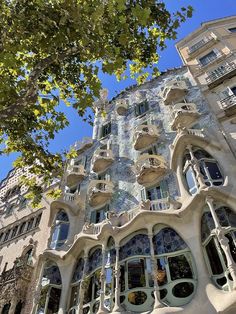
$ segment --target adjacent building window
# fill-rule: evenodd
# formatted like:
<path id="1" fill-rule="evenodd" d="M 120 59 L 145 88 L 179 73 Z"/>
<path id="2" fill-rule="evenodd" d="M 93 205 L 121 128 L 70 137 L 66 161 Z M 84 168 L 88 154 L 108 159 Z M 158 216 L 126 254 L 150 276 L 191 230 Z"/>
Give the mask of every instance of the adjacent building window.
<path id="1" fill-rule="evenodd" d="M 162 202 L 159 201 L 165 199 L 169 196 L 169 194 L 168 185 L 166 180 L 162 180 L 159 185 L 153 187 L 147 188 L 143 188 L 141 191 L 141 196 L 142 200 L 150 200 L 151 202 L 151 208 L 149 209 L 156 211 L 160 210 L 167 209 L 167 206 L 169 206 L 169 201 L 168 203 Z"/>
<path id="2" fill-rule="evenodd" d="M 111 122 L 107 123 L 102 126 L 101 134 L 101 138 L 104 137 L 105 137 L 111 133 Z"/>
<path id="3" fill-rule="evenodd" d="M 218 57 L 219 53 L 218 51 L 213 50 L 204 56 L 200 58 L 199 59 L 200 62 L 202 66 L 204 66 L 212 62 L 213 61 Z"/>
<path id="4" fill-rule="evenodd" d="M 221 290 L 229 291 L 233 289 L 233 280 L 231 276 L 227 265 L 227 261 L 225 255 L 218 238 L 214 232 L 215 228 L 215 224 L 209 209 L 205 209 L 205 211 L 202 217 L 201 226 L 201 233 L 202 243 L 204 250 L 204 254 L 209 271 L 212 279 L 218 288 L 223 289 Z M 225 206 L 221 206 L 215 210 L 219 221 L 222 227 L 228 228 L 225 236 L 229 241 L 228 243 L 229 249 L 234 262 L 236 262 L 236 214 L 232 210 Z"/>
<path id="5" fill-rule="evenodd" d="M 135 109 L 135 115 L 138 116 L 142 115 L 143 114 L 149 110 L 149 106 L 147 101 L 144 101 L 138 104 L 136 104 Z"/>
<path id="6" fill-rule="evenodd" d="M 234 27 L 232 28 L 227 29 L 232 33 L 236 33 L 236 27 Z"/>
<path id="7" fill-rule="evenodd" d="M 50 247 L 52 249 L 57 249 L 63 246 L 63 245 L 67 239 L 69 231 L 69 220 L 67 215 L 64 210 L 60 210 L 56 215 L 54 223 L 52 227 L 53 230 L 52 235 Z"/>
<path id="8" fill-rule="evenodd" d="M 196 147 L 192 147 L 191 152 L 188 150 L 186 151 L 184 159 L 183 171 L 190 194 L 196 194 L 198 190 L 199 184 L 198 179 L 198 175 L 197 170 L 201 175 L 206 186 L 218 186 L 223 184 L 223 176 L 216 160 L 209 154 L 205 151 L 201 149 Z"/>

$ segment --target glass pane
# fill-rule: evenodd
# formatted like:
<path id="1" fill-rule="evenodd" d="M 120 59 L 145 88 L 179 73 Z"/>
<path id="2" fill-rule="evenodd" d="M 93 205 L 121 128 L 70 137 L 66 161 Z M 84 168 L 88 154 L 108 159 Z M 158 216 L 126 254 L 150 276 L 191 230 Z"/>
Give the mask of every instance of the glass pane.
<path id="1" fill-rule="evenodd" d="M 211 239 L 209 243 L 205 246 L 209 262 L 211 267 L 212 273 L 213 275 L 220 274 L 223 272 L 223 268 L 219 257 L 218 252 L 215 245 L 214 239 Z"/>
<path id="2" fill-rule="evenodd" d="M 58 237 L 58 241 L 62 241 L 67 239 L 69 229 L 69 225 L 67 222 L 66 224 L 62 223 L 60 225 L 60 231 Z"/>
<path id="3" fill-rule="evenodd" d="M 135 236 L 131 239 L 125 244 L 121 247 L 120 248 L 119 255 L 119 259 L 122 260 L 128 257 L 134 256 L 137 255 L 150 255 L 150 242 L 148 236 L 144 234 L 140 234 Z"/>
<path id="4" fill-rule="evenodd" d="M 147 296 L 145 292 L 141 291 L 134 291 L 136 292 L 132 292 L 128 294 L 128 301 L 132 304 L 136 305 L 140 305 L 144 303 L 145 303 L 146 299 L 147 301 Z"/>
<path id="5" fill-rule="evenodd" d="M 94 252 L 90 254 L 88 259 L 86 271 L 87 274 L 94 270 L 98 267 L 102 265 L 102 250 L 99 248 L 94 251 Z"/>
<path id="6" fill-rule="evenodd" d="M 194 289 L 194 285 L 191 283 L 183 282 L 185 283 L 180 283 L 174 286 L 174 288 L 172 290 L 173 295 L 176 297 L 181 298 L 185 298 L 189 296 L 193 293 Z"/>
<path id="7" fill-rule="evenodd" d="M 229 245 L 231 254 L 234 261 L 235 263 L 236 261 L 236 247 L 233 239 L 231 234 L 229 233 L 225 235 L 228 239 L 229 241 Z"/>
<path id="8" fill-rule="evenodd" d="M 186 255 L 178 255 L 180 256 L 170 257 L 168 258 L 170 273 L 172 281 L 173 280 L 175 280 L 183 278 L 193 278 L 193 276 L 191 268 L 185 256 Z"/>
<path id="9" fill-rule="evenodd" d="M 180 250 L 185 249 L 187 246 L 185 242 L 182 239 L 173 229 L 169 228 L 163 228 L 162 230 L 157 233 L 153 238 L 154 250 L 155 254 L 158 255 L 166 253 L 169 253 Z"/>
<path id="10" fill-rule="evenodd" d="M 157 281 L 159 286 L 161 286 L 167 283 L 167 279 L 166 264 L 166 260 L 163 256 L 162 258 L 157 259 Z"/>
<path id="11" fill-rule="evenodd" d="M 106 295 L 110 295 L 112 292 L 112 287 L 113 273 L 112 268 L 108 268 L 105 270 L 106 274 L 106 286 L 105 291 Z"/>
<path id="12" fill-rule="evenodd" d="M 93 277 L 89 277 L 91 278 L 85 278 L 85 283 L 87 288 L 83 290 L 85 291 L 84 294 L 83 304 L 85 304 L 89 303 L 92 299 Z"/>
<path id="13" fill-rule="evenodd" d="M 210 175 L 213 180 L 217 180 L 222 179 L 222 176 L 219 168 L 216 162 L 212 162 L 206 161 L 205 164 L 208 171 Z"/>
<path id="14" fill-rule="evenodd" d="M 70 308 L 76 305 L 77 303 L 78 298 L 79 294 L 79 285 L 75 285 L 77 286 L 73 286 L 71 289 L 71 293 L 70 304 Z"/>
<path id="15" fill-rule="evenodd" d="M 120 265 L 120 282 L 121 292 L 125 290 L 125 267 L 124 265 Z"/>
<path id="16" fill-rule="evenodd" d="M 68 222 L 69 220 L 67 214 L 63 211 L 59 211 L 56 217 L 56 220 L 64 221 Z"/>
<path id="17" fill-rule="evenodd" d="M 73 282 L 79 281 L 82 277 L 84 265 L 84 261 L 81 257 L 77 263 L 73 276 L 72 281 Z"/>
<path id="18" fill-rule="evenodd" d="M 138 287 L 145 287 L 146 285 L 145 273 L 144 260 L 142 259 L 136 259 L 138 260 L 133 260 L 128 262 L 128 288 L 130 289 Z"/>
<path id="19" fill-rule="evenodd" d="M 195 179 L 193 178 L 195 178 L 194 173 L 191 167 L 189 167 L 185 174 L 185 176 L 189 190 L 191 194 L 193 194 L 197 192 L 197 187 L 195 183 Z"/>
<path id="20" fill-rule="evenodd" d="M 212 216 L 210 212 L 205 212 L 202 217 L 201 226 L 201 232 L 202 242 L 204 242 L 210 234 L 213 229 L 215 228 L 214 222 Z"/>
<path id="21" fill-rule="evenodd" d="M 151 260 L 148 258 L 146 258 L 146 268 L 148 279 L 148 283 L 149 287 L 153 287 L 154 286 L 154 282 L 152 278 L 152 273 Z"/>
<path id="22" fill-rule="evenodd" d="M 94 289 L 94 299 L 99 297 L 100 295 L 101 290 L 100 275 L 100 270 L 96 271 L 93 277 Z"/>
<path id="23" fill-rule="evenodd" d="M 147 190 L 147 198 L 152 201 L 153 200 L 161 199 L 162 198 L 161 195 L 161 191 L 160 186 L 156 187 L 155 187 Z"/>
<path id="24" fill-rule="evenodd" d="M 49 314 L 53 313 L 57 313 L 59 309 L 60 298 L 61 294 L 61 290 L 57 288 L 52 287 L 50 291 L 50 295 L 48 304 L 47 311 L 46 313 Z"/>

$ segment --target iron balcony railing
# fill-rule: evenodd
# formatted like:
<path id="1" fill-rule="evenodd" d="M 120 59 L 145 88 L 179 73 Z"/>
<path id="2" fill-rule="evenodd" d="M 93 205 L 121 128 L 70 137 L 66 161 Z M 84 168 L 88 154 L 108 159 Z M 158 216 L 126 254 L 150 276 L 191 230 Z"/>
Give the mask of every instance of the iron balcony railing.
<path id="1" fill-rule="evenodd" d="M 189 47 L 189 51 L 188 49 L 189 54 L 192 54 L 193 53 L 205 45 L 209 42 L 215 38 L 211 35 L 205 37 L 195 44 L 193 46 Z"/>
<path id="2" fill-rule="evenodd" d="M 220 102 L 222 109 L 226 109 L 234 105 L 236 105 L 236 95 L 231 95 L 227 97 L 220 101 Z"/>
<path id="3" fill-rule="evenodd" d="M 207 83 L 209 84 L 215 81 L 224 76 L 232 71 L 236 69 L 236 64 L 233 62 L 223 65 L 220 66 L 210 73 L 206 78 Z"/>

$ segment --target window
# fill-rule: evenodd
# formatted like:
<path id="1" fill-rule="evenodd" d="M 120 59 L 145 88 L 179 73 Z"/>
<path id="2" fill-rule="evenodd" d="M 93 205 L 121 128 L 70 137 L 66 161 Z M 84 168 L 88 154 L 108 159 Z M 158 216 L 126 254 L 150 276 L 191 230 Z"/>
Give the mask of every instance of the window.
<path id="1" fill-rule="evenodd" d="M 18 235 L 22 234 L 25 230 L 26 222 L 23 222 L 20 226 L 19 228 Z"/>
<path id="2" fill-rule="evenodd" d="M 160 298 L 170 306 L 174 306 L 177 301 L 179 306 L 188 303 L 192 298 L 196 285 L 196 280 L 192 257 L 190 252 L 186 244 L 178 234 L 172 229 L 168 227 L 165 227 L 158 232 L 153 238 L 154 250 L 157 260 L 157 281 L 160 288 Z"/>
<path id="3" fill-rule="evenodd" d="M 219 54 L 219 51 L 217 54 L 217 52 L 213 50 L 204 56 L 200 58 L 199 57 L 199 62 L 200 62 L 202 66 L 204 66 L 210 63 L 216 59 Z"/>
<path id="4" fill-rule="evenodd" d="M 27 231 L 31 230 L 33 228 L 34 218 L 31 218 L 27 223 Z"/>
<path id="5" fill-rule="evenodd" d="M 236 33 L 236 27 L 232 27 L 232 28 L 227 29 L 232 33 Z"/>
<path id="6" fill-rule="evenodd" d="M 17 235 L 18 227 L 19 226 L 15 226 L 12 231 L 11 238 L 13 238 Z"/>
<path id="7" fill-rule="evenodd" d="M 167 207 L 169 206 L 168 203 L 162 202 L 161 200 L 165 199 L 169 196 L 168 185 L 166 180 L 162 180 L 160 183 L 160 185 L 148 188 L 143 188 L 141 191 L 141 196 L 142 200 L 150 200 L 151 202 L 151 208 L 149 209 L 156 211 L 161 210 L 168 209 Z"/>
<path id="8" fill-rule="evenodd" d="M 46 313 L 57 313 L 59 309 L 60 300 L 61 292 L 61 277 L 59 269 L 56 264 L 51 263 L 53 262 L 48 262 L 45 267 L 44 270 L 41 284 L 42 288 L 39 301 L 37 306 L 37 310 L 36 312 L 37 314 Z"/>
<path id="9" fill-rule="evenodd" d="M 88 287 L 85 291 L 83 302 L 83 313 L 96 313 L 98 309 L 100 302 L 99 300 L 100 298 L 101 285 L 100 280 L 100 275 L 102 263 L 102 251 L 100 248 L 96 248 L 98 249 L 93 250 L 89 253 L 86 270 L 85 269 L 87 286 Z"/>
<path id="10" fill-rule="evenodd" d="M 107 215 L 107 213 L 109 210 L 109 206 L 107 205 L 99 209 L 95 210 L 94 209 L 91 213 L 90 222 L 93 223 L 99 223 L 106 219 Z"/>
<path id="11" fill-rule="evenodd" d="M 102 126 L 101 135 L 101 137 L 104 137 L 110 134 L 111 132 L 111 122 L 107 123 L 106 124 Z"/>
<path id="12" fill-rule="evenodd" d="M 6 242 L 9 238 L 9 237 L 11 230 L 7 230 L 7 232 L 5 234 L 3 242 Z"/>
<path id="13" fill-rule="evenodd" d="M 144 101 L 138 104 L 136 104 L 135 109 L 135 115 L 138 116 L 142 115 L 149 110 L 149 106 L 147 101 Z"/>
<path id="14" fill-rule="evenodd" d="M 50 247 L 52 249 L 57 249 L 63 246 L 63 245 L 67 239 L 69 231 L 69 220 L 67 215 L 64 210 L 60 210 L 57 214 L 55 218 L 53 226 L 53 230 Z"/>
<path id="15" fill-rule="evenodd" d="M 15 204 L 8 204 L 5 211 L 5 215 L 7 216 L 12 214 L 13 212 L 13 210 L 15 206 Z"/>
<path id="16" fill-rule="evenodd" d="M 203 178 L 203 180 L 206 186 L 218 186 L 223 184 L 223 177 L 220 169 L 216 160 L 210 155 L 207 152 L 196 147 L 191 147 L 191 153 L 187 150 L 185 154 L 184 160 L 183 171 L 190 194 L 193 195 L 197 193 L 199 185 L 198 178 L 196 171 L 196 163 L 199 171 Z"/>
<path id="17" fill-rule="evenodd" d="M 19 203 L 19 210 L 20 210 L 26 207 L 28 203 L 28 201 L 24 196 L 20 196 Z"/>
<path id="18" fill-rule="evenodd" d="M 215 224 L 210 211 L 207 207 L 203 214 L 201 224 L 201 232 L 202 244 L 204 249 L 207 266 L 212 279 L 218 288 L 227 291 L 231 291 L 233 287 L 233 281 L 228 268 L 225 254 L 221 246 L 221 244 L 218 238 L 214 232 L 215 228 Z M 232 257 L 233 261 L 236 262 L 236 215 L 229 207 L 222 206 L 215 209 L 215 211 L 221 226 L 226 229 L 225 236 L 228 240 L 228 248 Z"/>
<path id="19" fill-rule="evenodd" d="M 41 220 L 42 214 L 41 212 L 36 218 L 35 223 L 35 227 L 34 225 L 35 228 L 39 226 Z"/>

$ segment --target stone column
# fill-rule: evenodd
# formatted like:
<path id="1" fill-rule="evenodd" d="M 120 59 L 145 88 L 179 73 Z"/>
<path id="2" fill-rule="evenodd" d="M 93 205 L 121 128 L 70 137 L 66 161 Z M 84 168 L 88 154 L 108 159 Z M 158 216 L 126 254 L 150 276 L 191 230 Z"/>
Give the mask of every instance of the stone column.
<path id="1" fill-rule="evenodd" d="M 153 239 L 153 235 L 152 230 L 149 230 L 148 235 L 149 240 L 150 244 L 151 262 L 152 275 L 154 283 L 154 295 L 155 299 L 154 308 L 155 309 L 163 307 L 163 306 L 160 301 L 160 297 L 159 288 L 157 280 L 157 271 L 158 273 L 157 265 L 154 252 Z"/>
<path id="2" fill-rule="evenodd" d="M 41 261 L 41 266 L 37 265 L 38 268 L 40 268 L 39 274 L 35 277 L 38 277 L 38 281 L 33 295 L 33 303 L 32 312 L 30 313 L 35 313 L 38 307 L 38 303 L 40 298 L 42 286 L 41 287 L 42 276 L 43 278 L 44 269 L 46 262 L 46 260 Z"/>
<path id="3" fill-rule="evenodd" d="M 104 307 L 105 291 L 105 283 L 106 285 L 105 276 L 105 266 L 106 252 L 105 245 L 103 245 L 102 248 L 102 265 L 100 277 L 101 290 L 100 299 L 100 303 L 99 307 L 98 314 L 108 313 L 108 310 Z"/>
<path id="4" fill-rule="evenodd" d="M 120 305 L 120 274 L 119 257 L 119 245 L 116 244 L 115 248 L 116 250 L 116 254 L 115 269 L 114 273 L 115 277 L 115 284 L 116 282 L 115 289 L 115 302 L 114 307 L 112 312 L 115 313 L 119 313 L 123 312 Z"/>
<path id="5" fill-rule="evenodd" d="M 9 314 L 14 314 L 15 313 L 15 309 L 17 304 L 17 299 L 13 298 L 12 300 L 11 298 L 11 305 L 9 310 Z"/>
<path id="6" fill-rule="evenodd" d="M 70 299 L 70 292 L 71 274 L 72 272 L 74 267 L 74 263 L 71 262 L 67 264 L 60 267 L 60 271 L 62 282 L 61 294 L 60 299 L 59 309 L 58 314 L 63 314 L 66 312 L 68 304 L 68 300 Z"/>
<path id="7" fill-rule="evenodd" d="M 79 314 L 82 314 L 83 310 L 83 306 L 84 292 L 86 288 L 87 290 L 86 284 L 85 286 L 85 282 L 84 280 L 86 272 L 85 273 L 87 266 L 88 261 L 88 257 L 86 254 L 84 257 L 84 267 L 82 276 L 80 285 L 79 294 L 79 307 L 78 305 L 79 310 Z"/>
<path id="8" fill-rule="evenodd" d="M 236 264 L 234 261 L 230 251 L 229 242 L 228 238 L 224 235 L 228 232 L 228 228 L 223 227 L 221 226 L 213 205 L 213 200 L 211 197 L 207 197 L 206 200 L 208 206 L 212 215 L 214 221 L 215 227 L 215 233 L 219 242 L 221 247 L 225 254 L 227 262 L 227 266 L 231 276 L 232 276 L 233 282 L 233 290 L 236 290 Z"/>
<path id="9" fill-rule="evenodd" d="M 198 161 L 195 157 L 192 150 L 192 145 L 188 145 L 187 148 L 189 151 L 191 158 L 191 163 L 196 174 L 196 178 L 199 185 L 199 189 L 204 188 L 206 188 L 206 184 L 205 184 L 203 176 L 200 171 L 200 167 L 199 166 Z"/>

